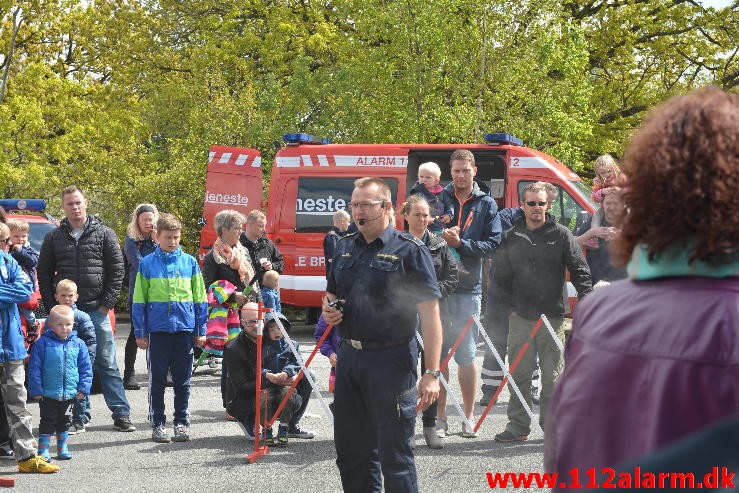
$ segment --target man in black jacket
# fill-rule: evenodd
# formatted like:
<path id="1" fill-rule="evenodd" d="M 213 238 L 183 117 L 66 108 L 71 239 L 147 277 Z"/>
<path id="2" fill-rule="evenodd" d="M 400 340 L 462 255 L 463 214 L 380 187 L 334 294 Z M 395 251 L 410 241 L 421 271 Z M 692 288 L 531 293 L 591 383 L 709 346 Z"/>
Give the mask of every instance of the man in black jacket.
<path id="1" fill-rule="evenodd" d="M 247 215 L 245 229 L 240 238 L 240 242 L 249 252 L 251 259 L 256 271 L 257 281 L 261 287 L 263 278 L 265 272 L 269 270 L 274 270 L 281 274 L 284 268 L 284 264 L 283 257 L 273 242 L 264 234 L 266 229 L 266 216 L 260 210 L 253 210 Z"/>
<path id="2" fill-rule="evenodd" d="M 257 329 L 258 320 L 258 308 L 256 303 L 246 303 L 241 310 L 241 322 L 242 330 L 240 334 L 228 343 L 224 352 L 223 365 L 223 370 L 226 375 L 226 381 L 224 397 L 224 405 L 228 413 L 236 419 L 244 431 L 247 439 L 253 440 L 256 408 Z"/>
<path id="3" fill-rule="evenodd" d="M 534 182 L 523 187 L 521 206 L 525 214 L 506 235 L 496 254 L 495 288 L 498 295 L 498 309 L 509 314 L 508 363 L 515 361 L 525 344 L 531 344 L 511 375 L 530 408 L 532 407 L 531 378 L 538 356 L 541 369 L 540 423 L 542 427 L 555 380 L 563 368 L 562 355 L 547 328 L 542 326 L 532 341 L 530 334 L 541 315 L 545 313 L 559 340 L 564 341 L 564 290 L 566 269 L 570 271 L 572 281 L 580 298 L 592 290 L 590 272 L 579 246 L 569 230 L 546 215 L 547 193 L 544 182 Z M 504 431 L 495 436 L 495 441 L 506 442 L 526 440 L 530 431 L 530 419 L 523 405 L 512 390 L 507 412 L 509 421 Z"/>
<path id="4" fill-rule="evenodd" d="M 130 409 L 123 387 L 123 382 L 116 361 L 115 342 L 108 313 L 115 305 L 121 287 L 124 274 L 123 258 L 116 234 L 96 217 L 87 214 L 87 200 L 79 187 L 72 185 L 62 191 L 62 204 L 66 217 L 57 228 L 49 232 L 44 239 L 37 268 L 40 291 L 46 308 L 50 309 L 57 304 L 54 297 L 56 284 L 63 279 L 69 279 L 77 283 L 79 296 L 77 307 L 89 314 L 94 325 L 98 344 L 94 370 L 99 375 L 106 403 L 111 411 L 115 427 L 121 431 L 135 431 L 129 417 Z M 75 411 L 70 431 L 76 433 L 84 431 L 84 424 L 89 418 L 89 409 L 87 414 Z"/>

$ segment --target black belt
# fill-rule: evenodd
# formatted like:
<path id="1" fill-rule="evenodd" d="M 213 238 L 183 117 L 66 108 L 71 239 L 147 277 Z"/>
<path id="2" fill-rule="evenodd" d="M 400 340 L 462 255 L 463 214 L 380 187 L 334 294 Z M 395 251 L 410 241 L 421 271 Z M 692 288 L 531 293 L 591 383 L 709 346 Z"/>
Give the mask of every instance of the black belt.
<path id="1" fill-rule="evenodd" d="M 374 350 L 398 346 L 409 343 L 411 339 L 409 338 L 400 339 L 383 341 L 360 341 L 352 339 L 343 339 L 343 341 L 355 349 L 360 350 Z"/>

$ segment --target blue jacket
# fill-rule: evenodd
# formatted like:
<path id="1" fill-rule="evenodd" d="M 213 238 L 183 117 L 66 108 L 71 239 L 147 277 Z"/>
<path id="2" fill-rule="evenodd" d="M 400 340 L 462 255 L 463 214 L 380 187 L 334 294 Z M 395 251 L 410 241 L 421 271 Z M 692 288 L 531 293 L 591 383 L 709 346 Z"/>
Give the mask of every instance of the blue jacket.
<path id="1" fill-rule="evenodd" d="M 482 290 L 481 276 L 482 272 L 482 259 L 492 256 L 494 250 L 501 243 L 501 223 L 497 211 L 497 205 L 491 197 L 480 190 L 479 185 L 475 181 L 470 199 L 460 204 L 454 193 L 454 183 L 449 183 L 444 192 L 455 202 L 453 219 L 451 225 L 460 227 L 461 246 L 456 248 L 460 255 L 462 264 L 469 274 L 461 277 L 455 294 L 480 294 Z"/>
<path id="2" fill-rule="evenodd" d="M 264 307 L 273 309 L 277 312 L 281 312 L 281 307 L 280 294 L 278 290 L 264 287 L 260 289 Z"/>
<path id="3" fill-rule="evenodd" d="M 30 246 L 24 246 L 19 250 L 13 250 L 9 253 L 19 264 L 29 276 L 33 284 L 35 289 L 37 285 L 37 276 L 36 269 L 39 259 L 39 252 Z"/>
<path id="4" fill-rule="evenodd" d="M 291 325 L 287 318 L 282 314 L 277 312 L 268 312 L 265 317 L 265 332 L 264 337 L 266 342 L 263 348 L 263 367 L 262 371 L 263 375 L 267 373 L 277 373 L 284 372 L 290 377 L 296 375 L 300 370 L 300 366 L 295 356 L 284 339 L 270 340 L 269 336 L 269 332 L 266 327 L 272 319 L 278 318 L 286 331 L 289 331 Z M 263 380 L 265 386 L 274 386 L 270 382 Z M 299 345 L 293 341 L 296 348 L 299 352 Z"/>
<path id="5" fill-rule="evenodd" d="M 93 366 L 95 361 L 97 344 L 96 337 L 96 333 L 94 325 L 91 320 L 89 314 L 78 309 L 76 305 L 72 307 L 74 314 L 74 329 L 73 333 L 83 341 L 87 347 L 91 363 Z"/>
<path id="6" fill-rule="evenodd" d="M 89 396 L 92 381 L 92 367 L 88 351 L 84 343 L 72 333 L 64 341 L 60 340 L 52 330 L 45 330 L 42 336 L 32 347 L 28 370 L 28 392 L 30 396 L 41 396 L 61 401 L 74 399 L 79 391 Z"/>
<path id="7" fill-rule="evenodd" d="M 3 350 L 0 354 L 0 363 L 23 360 L 28 356 L 21 327 L 17 304 L 28 301 L 34 290 L 33 284 L 28 276 L 14 259 L 9 255 L 0 250 L 0 346 Z"/>
<path id="8" fill-rule="evenodd" d="M 430 207 L 430 215 L 437 218 L 428 226 L 431 231 L 437 233 L 444 229 L 444 225 L 441 221 L 440 216 L 447 214 L 452 218 L 454 215 L 454 202 L 453 197 L 443 191 L 439 194 L 435 194 L 427 189 L 423 184 L 417 182 L 410 188 L 409 195 L 418 194 L 422 195 L 427 201 Z"/>
<path id="9" fill-rule="evenodd" d="M 164 252 L 158 245 L 153 253 L 143 258 L 140 263 L 136 279 L 132 309 L 132 317 L 136 338 L 146 338 L 149 332 L 165 332 L 172 333 L 182 331 L 194 332 L 194 336 L 205 336 L 208 316 L 208 307 L 203 277 L 195 258 L 183 252 L 179 246 L 174 252 Z"/>
<path id="10" fill-rule="evenodd" d="M 132 303 L 136 277 L 141 259 L 147 256 L 155 251 L 156 244 L 150 237 L 142 240 L 135 240 L 127 235 L 124 242 L 124 263 L 127 270 L 129 294 L 128 297 L 129 305 Z"/>

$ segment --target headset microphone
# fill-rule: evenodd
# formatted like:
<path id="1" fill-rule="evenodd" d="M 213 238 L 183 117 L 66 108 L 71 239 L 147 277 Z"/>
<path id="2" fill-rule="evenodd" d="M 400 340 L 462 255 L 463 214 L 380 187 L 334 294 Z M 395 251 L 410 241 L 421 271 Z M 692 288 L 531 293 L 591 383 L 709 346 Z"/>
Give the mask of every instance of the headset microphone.
<path id="1" fill-rule="evenodd" d="M 356 221 L 360 226 L 363 226 L 369 222 L 372 221 L 382 218 L 384 214 L 383 215 L 382 213 L 377 216 L 373 218 L 369 219 L 360 219 Z M 385 205 L 385 200 L 382 200 L 380 209 L 384 209 Z"/>

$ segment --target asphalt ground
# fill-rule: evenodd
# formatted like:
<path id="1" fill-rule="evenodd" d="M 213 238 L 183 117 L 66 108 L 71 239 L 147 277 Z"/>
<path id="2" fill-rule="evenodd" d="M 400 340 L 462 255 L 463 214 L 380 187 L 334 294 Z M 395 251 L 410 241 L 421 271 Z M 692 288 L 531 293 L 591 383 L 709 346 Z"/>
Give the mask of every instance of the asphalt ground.
<path id="1" fill-rule="evenodd" d="M 316 432 L 316 438 L 309 440 L 291 439 L 288 447 L 270 449 L 270 453 L 251 465 L 245 458 L 254 444 L 247 442 L 238 424 L 226 420 L 220 397 L 220 369 L 199 368 L 192 380 L 190 403 L 192 440 L 185 443 L 158 444 L 151 441 L 151 429 L 147 419 L 146 365 L 144 352 L 140 350 L 135 367 L 142 390 L 126 392 L 132 409 L 131 418 L 138 431 L 126 434 L 115 430 L 101 394 L 92 396 L 93 421 L 87 426 L 87 432 L 70 437 L 71 461 L 54 461 L 62 467 L 60 473 L 43 475 L 19 474 L 15 461 L 0 461 L 0 476 L 16 478 L 15 490 L 39 492 L 104 492 L 245 491 L 301 493 L 341 491 L 340 477 L 335 462 L 332 422 L 314 396 L 300 425 Z M 461 438 L 461 422 L 450 402 L 448 410 L 450 433 L 444 440 L 445 449 L 431 450 L 424 444 L 420 415 L 417 421 L 415 454 L 420 492 L 466 492 L 489 491 L 486 472 L 542 472 L 543 435 L 533 432 L 528 441 L 514 444 L 494 443 L 493 436 L 504 428 L 506 407 L 509 397 L 506 389 L 474 439 Z M 327 403 L 333 398 L 327 393 L 329 368 L 328 360 L 319 353 L 311 365 L 317 376 L 317 382 Z M 315 346 L 310 328 L 294 327 L 293 334 L 305 359 Z M 117 335 L 118 363 L 122 370 L 123 349 L 130 326 L 119 322 Z M 38 405 L 30 404 L 36 437 L 39 413 Z M 170 387 L 165 395 L 168 417 L 171 421 L 172 392 Z M 457 393 L 456 366 L 452 363 L 450 380 Z M 482 360 L 482 352 L 478 351 L 478 366 Z M 477 406 L 476 413 L 482 412 L 482 407 Z"/>

